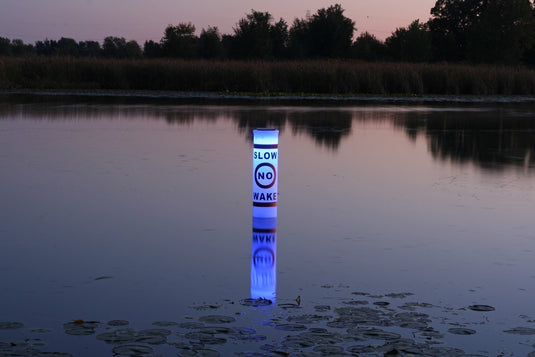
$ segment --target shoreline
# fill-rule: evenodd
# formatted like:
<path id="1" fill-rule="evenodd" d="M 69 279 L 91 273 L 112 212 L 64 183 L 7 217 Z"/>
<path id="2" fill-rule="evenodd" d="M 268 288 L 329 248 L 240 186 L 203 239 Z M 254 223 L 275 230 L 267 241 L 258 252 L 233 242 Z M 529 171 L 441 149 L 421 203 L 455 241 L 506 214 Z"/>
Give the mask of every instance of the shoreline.
<path id="1" fill-rule="evenodd" d="M 25 89 L 21 90 L 0 90 L 0 96 L 35 97 L 90 98 L 102 98 L 160 100 L 182 100 L 215 102 L 222 101 L 231 101 L 267 103 L 292 103 L 297 104 L 301 103 L 312 104 L 316 103 L 327 104 L 341 104 L 345 105 L 352 104 L 535 104 L 535 96 L 509 95 L 376 95 L 354 94 L 341 95 L 306 93 L 258 93 L 224 92 L 174 91 L 140 90 L 46 90 Z"/>

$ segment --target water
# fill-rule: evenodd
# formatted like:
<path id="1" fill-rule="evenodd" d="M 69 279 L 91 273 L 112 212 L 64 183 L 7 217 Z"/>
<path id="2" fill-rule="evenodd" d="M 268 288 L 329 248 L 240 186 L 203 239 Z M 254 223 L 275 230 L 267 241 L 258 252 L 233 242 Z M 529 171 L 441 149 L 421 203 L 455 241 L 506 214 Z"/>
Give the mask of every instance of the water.
<path id="1" fill-rule="evenodd" d="M 301 303 L 297 314 L 317 313 L 316 305 L 332 306 L 325 316 L 336 317 L 334 309 L 351 300 L 367 300 L 369 306 L 384 300 L 397 308 L 410 301 L 434 305 L 434 309 L 419 311 L 433 316 L 429 325 L 443 334 L 439 344 L 483 355 L 525 355 L 535 349 L 535 335 L 503 332 L 518 327 L 535 328 L 534 293 L 535 209 L 535 107 L 528 104 L 393 104 L 318 106 L 291 104 L 194 104 L 153 101 L 148 102 L 85 100 L 14 100 L 12 96 L 0 105 L 0 321 L 23 322 L 24 328 L 0 330 L 0 343 L 37 338 L 31 327 L 51 330 L 38 336 L 47 343 L 41 350 L 67 352 L 77 355 L 111 354 L 112 347 L 92 337 L 67 335 L 62 325 L 75 320 L 100 321 L 98 334 L 110 328 L 105 322 L 121 319 L 138 329 L 150 328 L 155 321 L 198 321 L 199 317 L 212 314 L 239 317 L 241 326 L 264 330 L 273 345 L 290 333 L 267 328 L 264 322 L 294 315 L 278 305 Z M 271 307 L 252 308 L 239 304 L 251 294 L 251 202 L 252 128 L 271 127 L 279 129 L 279 198 L 276 252 L 276 299 Z M 209 347 L 225 353 L 239 351 L 243 345 L 236 343 Z M 459 327 L 476 331 L 473 335 L 461 336 L 447 330 Z M 490 305 L 494 311 L 471 311 L 469 305 Z M 159 353 L 176 355 L 176 347 L 165 345 Z M 385 296 L 391 293 L 411 293 L 401 298 Z M 263 341 L 246 347 L 258 351 Z"/>

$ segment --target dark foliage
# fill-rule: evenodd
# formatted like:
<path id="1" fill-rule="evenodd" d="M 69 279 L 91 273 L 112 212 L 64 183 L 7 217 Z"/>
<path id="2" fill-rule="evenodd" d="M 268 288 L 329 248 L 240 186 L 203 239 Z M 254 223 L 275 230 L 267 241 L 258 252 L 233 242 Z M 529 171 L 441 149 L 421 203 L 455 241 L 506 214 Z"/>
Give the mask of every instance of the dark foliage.
<path id="1" fill-rule="evenodd" d="M 128 58 L 163 58 L 223 60 L 281 61 L 291 59 L 357 59 L 370 62 L 384 61 L 403 62 L 450 62 L 516 65 L 520 64 L 535 65 L 535 9 L 532 0 L 437 0 L 430 12 L 432 17 L 425 23 L 415 20 L 407 26 L 396 29 L 384 42 L 366 31 L 354 39 L 355 23 L 344 15 L 344 9 L 338 4 L 321 9 L 303 19 L 295 18 L 290 26 L 282 19 L 275 22 L 271 13 L 253 10 L 237 22 L 233 34 L 221 34 L 216 26 L 203 29 L 198 37 L 195 33 L 196 29 L 192 23 L 181 22 L 176 25 L 167 25 L 160 41 L 147 40 L 142 49 L 136 41 L 128 41 L 123 37 L 107 36 L 101 44 L 96 41 L 82 41 L 77 43 L 74 39 L 63 37 L 58 40 L 47 39 L 26 45 L 21 39 L 0 38 L 0 56 L 37 56 Z"/>

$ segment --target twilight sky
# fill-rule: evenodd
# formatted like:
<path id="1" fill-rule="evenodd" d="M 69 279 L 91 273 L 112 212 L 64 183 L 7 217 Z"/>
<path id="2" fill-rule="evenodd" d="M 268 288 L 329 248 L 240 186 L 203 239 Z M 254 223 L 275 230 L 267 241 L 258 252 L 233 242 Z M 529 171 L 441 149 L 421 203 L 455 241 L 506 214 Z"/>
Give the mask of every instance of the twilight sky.
<path id="1" fill-rule="evenodd" d="M 101 42 L 107 36 L 124 37 L 128 40 L 136 40 L 142 45 L 147 40 L 160 40 L 167 25 L 182 22 L 191 22 L 197 27 L 197 36 L 204 27 L 217 26 L 221 33 L 232 34 L 234 25 L 252 9 L 270 12 L 276 20 L 282 17 L 290 26 L 295 17 L 304 18 L 308 13 L 313 14 L 319 9 L 338 3 L 346 10 L 345 15 L 355 21 L 357 29 L 356 35 L 367 30 L 383 41 L 398 27 L 405 27 L 416 19 L 426 22 L 430 17 L 429 12 L 437 0 L 305 0 L 272 0 L 268 1 L 252 0 L 192 0 L 188 1 L 182 0 L 0 0 L 0 37 L 6 37 L 10 39 L 21 38 L 26 44 L 47 38 L 56 40 L 62 37 L 71 37 L 78 41 L 87 40 L 95 40 Z"/>

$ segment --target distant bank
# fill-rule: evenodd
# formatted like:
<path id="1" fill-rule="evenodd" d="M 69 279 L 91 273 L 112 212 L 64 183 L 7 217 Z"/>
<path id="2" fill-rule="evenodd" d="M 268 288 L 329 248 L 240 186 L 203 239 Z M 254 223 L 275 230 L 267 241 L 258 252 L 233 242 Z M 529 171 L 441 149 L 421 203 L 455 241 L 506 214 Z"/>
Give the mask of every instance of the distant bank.
<path id="1" fill-rule="evenodd" d="M 321 99 L 330 97 L 339 99 L 366 96 L 410 97 L 415 96 L 535 96 L 535 70 L 525 67 L 436 63 L 371 63 L 347 60 L 318 60 L 271 62 L 219 61 L 197 60 L 192 61 L 155 59 L 133 60 L 40 57 L 19 58 L 0 57 L 0 91 L 74 91 L 80 93 L 84 91 L 130 91 L 137 93 L 148 91 L 164 96 L 170 92 L 189 93 L 193 96 L 300 97 Z"/>

